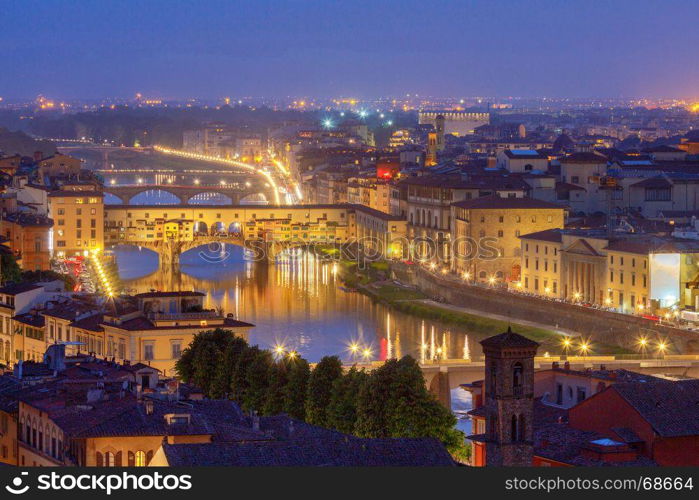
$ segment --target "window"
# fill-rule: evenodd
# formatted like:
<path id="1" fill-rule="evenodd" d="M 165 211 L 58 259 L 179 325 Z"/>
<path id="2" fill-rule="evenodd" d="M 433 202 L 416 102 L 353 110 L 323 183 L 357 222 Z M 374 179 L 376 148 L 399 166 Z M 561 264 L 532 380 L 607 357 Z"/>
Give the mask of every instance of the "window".
<path id="1" fill-rule="evenodd" d="M 181 355 L 181 345 L 180 341 L 173 341 L 171 345 L 172 360 L 173 359 L 179 359 Z"/>
<path id="2" fill-rule="evenodd" d="M 522 396 L 523 380 L 523 366 L 520 362 L 513 364 L 513 396 Z"/>
<path id="3" fill-rule="evenodd" d="M 105 457 L 105 466 L 110 467 L 114 467 L 115 465 L 115 454 L 112 452 L 106 452 Z"/>
<path id="4" fill-rule="evenodd" d="M 154 358 L 154 345 L 152 344 L 144 344 L 144 359 L 147 360 L 153 360 Z"/>
<path id="5" fill-rule="evenodd" d="M 140 467 L 146 466 L 146 456 L 145 452 L 138 450 L 135 454 L 135 466 Z"/>

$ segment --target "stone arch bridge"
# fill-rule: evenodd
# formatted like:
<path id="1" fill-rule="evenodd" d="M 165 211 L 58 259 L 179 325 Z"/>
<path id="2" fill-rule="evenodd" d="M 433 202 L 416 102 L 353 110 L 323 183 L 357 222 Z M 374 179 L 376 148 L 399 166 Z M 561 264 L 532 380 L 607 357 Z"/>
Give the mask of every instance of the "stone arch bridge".
<path id="1" fill-rule="evenodd" d="M 205 185 L 197 186 L 171 185 L 140 185 L 118 186 L 105 186 L 103 191 L 119 198 L 124 205 L 129 205 L 134 197 L 140 194 L 152 191 L 158 191 L 171 194 L 177 198 L 182 205 L 188 205 L 193 198 L 199 195 L 206 194 L 218 194 L 223 195 L 230 199 L 230 205 L 237 205 L 247 197 L 251 195 L 257 195 L 260 193 L 251 193 L 249 189 L 232 186 L 209 186 Z"/>

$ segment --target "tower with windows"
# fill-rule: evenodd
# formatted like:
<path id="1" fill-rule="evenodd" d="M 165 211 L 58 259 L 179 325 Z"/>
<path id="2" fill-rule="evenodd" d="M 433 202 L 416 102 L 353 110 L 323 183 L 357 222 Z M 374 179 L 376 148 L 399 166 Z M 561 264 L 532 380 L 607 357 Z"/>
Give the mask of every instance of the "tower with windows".
<path id="1" fill-rule="evenodd" d="M 508 331 L 481 341 L 485 357 L 486 466 L 531 466 L 533 453 L 533 428 L 534 357 L 540 345 L 514 332 L 508 327 Z"/>

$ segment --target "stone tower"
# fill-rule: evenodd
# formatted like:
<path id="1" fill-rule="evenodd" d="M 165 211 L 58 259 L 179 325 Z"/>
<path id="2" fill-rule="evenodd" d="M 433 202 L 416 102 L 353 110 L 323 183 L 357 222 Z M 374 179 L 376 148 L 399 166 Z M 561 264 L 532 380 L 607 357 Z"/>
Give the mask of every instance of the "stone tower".
<path id="1" fill-rule="evenodd" d="M 445 133 L 445 116 L 442 114 L 440 114 L 435 117 L 436 144 L 436 151 L 443 151 L 445 148 L 445 141 L 444 137 Z"/>
<path id="2" fill-rule="evenodd" d="M 531 466 L 533 454 L 533 403 L 534 381 L 534 358 L 539 344 L 513 332 L 509 327 L 507 332 L 486 339 L 481 342 L 485 357 L 485 396 L 486 430 L 486 466 Z"/>

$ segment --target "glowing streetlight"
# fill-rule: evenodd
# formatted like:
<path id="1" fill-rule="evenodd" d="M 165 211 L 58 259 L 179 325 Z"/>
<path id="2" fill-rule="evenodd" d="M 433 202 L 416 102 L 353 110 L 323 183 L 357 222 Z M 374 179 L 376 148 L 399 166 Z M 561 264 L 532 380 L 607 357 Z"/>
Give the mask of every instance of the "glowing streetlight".
<path id="1" fill-rule="evenodd" d="M 469 272 L 464 272 L 462 275 L 463 279 L 465 280 L 469 280 L 471 276 Z"/>
<path id="2" fill-rule="evenodd" d="M 659 341 L 657 345 L 657 351 L 659 355 L 660 355 L 664 354 L 668 347 L 668 345 L 663 341 Z"/>
<path id="3" fill-rule="evenodd" d="M 295 359 L 298 355 L 299 354 L 294 351 L 289 351 L 287 354 L 288 358 L 291 359 Z"/>
<path id="4" fill-rule="evenodd" d="M 367 348 L 364 348 L 362 352 L 362 357 L 363 355 L 364 359 L 369 360 L 371 357 L 372 353 L 371 349 Z"/>
<path id="5" fill-rule="evenodd" d="M 580 353 L 584 356 L 587 355 L 590 350 L 590 344 L 585 341 L 583 341 L 579 346 Z"/>
<path id="6" fill-rule="evenodd" d="M 274 351 L 277 356 L 281 356 L 285 353 L 285 349 L 286 350 L 284 346 L 280 344 L 278 344 L 274 347 Z"/>
<path id="7" fill-rule="evenodd" d="M 349 350 L 352 354 L 356 354 L 359 352 L 360 348 L 359 344 L 355 342 L 354 342 L 350 344 L 348 348 Z"/>
<path id="8" fill-rule="evenodd" d="M 563 348 L 566 355 L 571 347 L 572 343 L 570 339 L 566 337 L 567 338 L 563 338 L 562 343 Z"/>
<path id="9" fill-rule="evenodd" d="M 488 278 L 488 282 L 491 286 L 495 284 L 496 282 L 496 278 L 493 276 L 492 276 Z"/>
<path id="10" fill-rule="evenodd" d="M 328 118 L 328 119 L 323 120 L 323 127 L 327 129 L 329 129 L 333 127 L 333 123 L 331 119 Z"/>
<path id="11" fill-rule="evenodd" d="M 575 300 L 580 300 L 581 296 L 582 295 L 578 292 L 575 292 L 573 296 Z"/>

